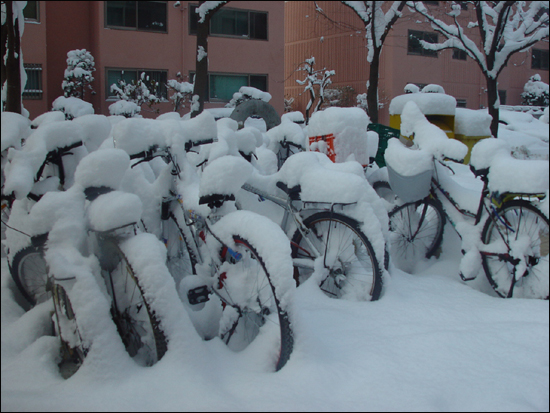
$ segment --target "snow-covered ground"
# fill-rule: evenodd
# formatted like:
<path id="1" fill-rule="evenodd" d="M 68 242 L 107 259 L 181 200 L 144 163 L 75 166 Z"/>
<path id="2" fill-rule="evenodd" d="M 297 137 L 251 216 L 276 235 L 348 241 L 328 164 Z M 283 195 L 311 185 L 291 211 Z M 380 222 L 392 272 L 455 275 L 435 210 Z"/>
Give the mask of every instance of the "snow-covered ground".
<path id="1" fill-rule="evenodd" d="M 115 351 L 101 360 L 88 359 L 76 374 L 67 381 L 61 377 L 56 363 L 59 349 L 58 338 L 51 335 L 51 303 L 42 304 L 26 312 L 19 306 L 5 257 L 1 258 L 1 411 L 129 411 L 450 411 L 549 411 L 549 301 L 497 298 L 482 273 L 469 284 L 462 283 L 458 275 L 461 242 L 451 226 L 447 225 L 440 258 L 418 263 L 411 275 L 391 266 L 379 302 L 353 302 L 329 299 L 309 280 L 297 289 L 291 313 L 295 340 L 294 350 L 287 365 L 277 373 L 269 372 L 262 354 L 250 355 L 233 353 L 217 339 L 205 342 L 200 339 L 184 312 L 183 325 L 188 327 L 188 335 L 171 343 L 165 358 L 152 367 L 141 367 Z M 548 132 L 544 146 L 548 154 Z"/>

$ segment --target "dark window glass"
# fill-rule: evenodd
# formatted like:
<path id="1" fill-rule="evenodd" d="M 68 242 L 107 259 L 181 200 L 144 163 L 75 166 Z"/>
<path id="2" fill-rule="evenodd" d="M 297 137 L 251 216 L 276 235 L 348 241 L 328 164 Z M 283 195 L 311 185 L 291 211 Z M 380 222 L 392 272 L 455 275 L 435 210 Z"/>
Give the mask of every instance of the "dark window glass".
<path id="1" fill-rule="evenodd" d="M 532 63 L 531 67 L 534 69 L 549 70 L 549 51 L 547 50 L 533 49 L 532 52 Z"/>
<path id="2" fill-rule="evenodd" d="M 138 1 L 138 29 L 145 30 L 161 31 L 166 32 L 167 30 L 167 22 L 166 3 L 141 1 Z"/>
<path id="3" fill-rule="evenodd" d="M 107 11 L 106 15 L 107 21 L 107 25 L 111 26 L 126 27 L 136 27 L 136 1 L 107 1 L 106 3 Z"/>
<path id="4" fill-rule="evenodd" d="M 429 50 L 422 47 L 420 40 L 423 40 L 429 43 L 438 43 L 438 35 L 435 33 L 409 30 L 408 43 L 408 54 L 419 55 L 425 56 L 438 57 L 438 52 L 433 50 Z"/>
<path id="5" fill-rule="evenodd" d="M 250 38 L 255 39 L 267 40 L 268 36 L 267 31 L 267 13 L 251 12 L 250 15 Z"/>
<path id="6" fill-rule="evenodd" d="M 453 49 L 453 54 L 452 58 L 456 60 L 467 60 L 467 54 L 465 51 L 458 49 Z"/>
<path id="7" fill-rule="evenodd" d="M 234 93 L 238 92 L 241 86 L 248 86 L 248 76 L 244 75 L 230 75 L 212 74 L 209 76 L 210 82 L 210 89 L 209 95 L 211 100 L 219 100 L 228 101 L 232 99 Z"/>
<path id="8" fill-rule="evenodd" d="M 267 40 L 268 26 L 268 16 L 267 12 L 259 12 L 237 9 L 232 9 L 223 7 L 216 12 L 211 18 L 209 30 L 209 34 L 220 36 L 233 36 L 242 38 Z M 190 5 L 189 14 L 189 34 L 196 34 L 199 15 L 195 12 L 198 6 L 194 5 Z"/>
<path id="9" fill-rule="evenodd" d="M 267 92 L 267 76 L 263 75 L 250 75 L 250 81 L 249 86 L 253 87 L 262 91 Z"/>
<path id="10" fill-rule="evenodd" d="M 408 34 L 408 53 L 411 54 L 422 54 L 422 49 L 423 49 L 420 43 L 420 41 L 423 37 L 423 32 L 409 30 Z"/>
<path id="11" fill-rule="evenodd" d="M 106 26 L 130 28 L 141 30 L 163 32 L 167 32 L 167 2 L 137 1 L 106 1 Z"/>
<path id="12" fill-rule="evenodd" d="M 39 2 L 37 1 L 27 1 L 27 4 L 23 11 L 24 18 L 27 20 L 39 21 Z"/>

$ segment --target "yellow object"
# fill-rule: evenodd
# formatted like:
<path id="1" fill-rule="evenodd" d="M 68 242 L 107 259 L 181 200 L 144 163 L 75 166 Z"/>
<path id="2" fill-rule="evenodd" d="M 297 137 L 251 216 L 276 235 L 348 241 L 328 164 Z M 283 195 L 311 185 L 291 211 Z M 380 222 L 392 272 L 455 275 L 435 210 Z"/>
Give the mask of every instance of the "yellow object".
<path id="1" fill-rule="evenodd" d="M 473 146 L 482 139 L 488 138 L 491 136 L 468 136 L 460 134 L 456 134 L 454 138 L 465 144 L 468 148 L 468 152 L 464 160 L 464 164 L 469 164 L 471 154 Z"/>

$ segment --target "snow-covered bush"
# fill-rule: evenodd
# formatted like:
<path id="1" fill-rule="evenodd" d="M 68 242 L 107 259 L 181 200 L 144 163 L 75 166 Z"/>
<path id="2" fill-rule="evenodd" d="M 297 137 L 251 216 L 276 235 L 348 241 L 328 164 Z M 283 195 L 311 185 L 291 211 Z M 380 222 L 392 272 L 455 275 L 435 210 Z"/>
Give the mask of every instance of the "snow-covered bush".
<path id="1" fill-rule="evenodd" d="M 115 116 L 123 116 L 127 118 L 134 117 L 140 113 L 141 107 L 134 102 L 123 100 L 119 100 L 109 106 L 110 115 Z"/>
<path id="2" fill-rule="evenodd" d="M 244 86 L 239 89 L 239 92 L 234 93 L 233 97 L 229 103 L 225 107 L 229 108 L 233 108 L 237 106 L 241 103 L 252 99 L 261 100 L 267 103 L 271 100 L 272 96 L 267 92 L 262 91 L 256 88 Z"/>
<path id="3" fill-rule="evenodd" d="M 548 106 L 550 101 L 549 89 L 549 85 L 543 82 L 539 74 L 534 74 L 528 81 L 524 86 L 524 91 L 521 95 L 522 99 L 522 104 L 529 106 Z"/>
<path id="4" fill-rule="evenodd" d="M 64 78 L 62 85 L 65 97 L 69 97 L 84 98 L 86 88 L 90 89 L 94 93 L 90 83 L 94 81 L 94 78 L 91 73 L 96 70 L 93 56 L 85 49 L 75 49 L 77 50 L 72 50 L 67 53 L 67 67 L 64 73 Z"/>
<path id="5" fill-rule="evenodd" d="M 93 104 L 86 102 L 79 98 L 75 97 L 67 97 L 61 96 L 54 100 L 52 107 L 52 111 L 60 111 L 64 113 L 67 120 L 71 120 L 80 116 L 94 114 Z"/>
<path id="6" fill-rule="evenodd" d="M 428 84 L 424 88 L 423 87 L 421 92 L 424 93 L 438 93 L 445 94 L 445 91 L 443 87 L 439 85 L 435 84 Z"/>
<path id="7" fill-rule="evenodd" d="M 153 79 L 149 80 L 149 77 L 146 78 L 145 72 L 143 72 L 137 82 L 133 81 L 129 85 L 122 78 L 115 84 L 111 85 L 111 90 L 116 95 L 118 99 L 135 103 L 140 109 L 143 104 L 148 106 L 151 110 L 153 105 L 159 102 L 160 100 L 155 94 L 158 88 L 157 82 Z M 126 110 L 128 105 L 123 105 Z M 156 111 L 158 114 L 158 109 Z"/>
<path id="8" fill-rule="evenodd" d="M 174 111 L 177 112 L 180 108 L 184 108 L 185 101 L 190 101 L 193 93 L 194 85 L 188 82 L 181 82 L 175 79 L 169 79 L 167 82 L 167 86 L 168 90 L 173 92 L 170 98 L 174 106 Z M 179 72 L 177 78 L 181 76 Z"/>
<path id="9" fill-rule="evenodd" d="M 406 94 L 413 93 L 420 93 L 420 88 L 415 84 L 410 83 L 405 86 L 404 91 Z"/>

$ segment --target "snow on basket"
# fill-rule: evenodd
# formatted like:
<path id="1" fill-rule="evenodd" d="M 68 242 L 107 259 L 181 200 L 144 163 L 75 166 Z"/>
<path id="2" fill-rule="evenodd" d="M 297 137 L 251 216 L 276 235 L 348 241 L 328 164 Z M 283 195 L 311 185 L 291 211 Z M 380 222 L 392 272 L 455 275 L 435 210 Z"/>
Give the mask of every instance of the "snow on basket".
<path id="1" fill-rule="evenodd" d="M 309 150 L 324 153 L 334 162 L 344 162 L 351 158 L 364 165 L 369 164 L 369 157 L 367 133 L 367 128 L 370 120 L 367 114 L 361 108 L 347 108 L 331 107 L 321 111 L 315 112 L 312 116 L 308 126 L 309 146 Z"/>
<path id="2" fill-rule="evenodd" d="M 416 150 L 406 147 L 397 138 L 393 138 L 388 141 L 388 147 L 385 153 L 385 157 L 390 185 L 392 189 L 401 200 L 406 203 L 410 202 L 414 202 L 424 198 L 429 194 L 433 169 L 432 162 L 433 158 L 430 153 L 422 149 Z"/>

